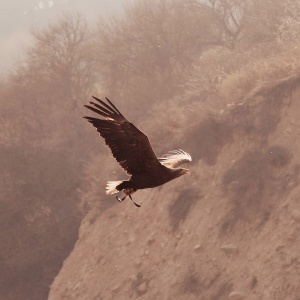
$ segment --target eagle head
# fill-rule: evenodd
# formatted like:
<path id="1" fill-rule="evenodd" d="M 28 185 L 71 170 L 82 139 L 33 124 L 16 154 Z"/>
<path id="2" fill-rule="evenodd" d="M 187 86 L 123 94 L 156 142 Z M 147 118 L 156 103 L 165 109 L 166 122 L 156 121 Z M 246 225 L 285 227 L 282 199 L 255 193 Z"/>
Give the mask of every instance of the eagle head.
<path id="1" fill-rule="evenodd" d="M 186 175 L 190 175 L 190 173 L 189 169 L 183 168 L 178 169 L 179 172 L 179 176 Z"/>

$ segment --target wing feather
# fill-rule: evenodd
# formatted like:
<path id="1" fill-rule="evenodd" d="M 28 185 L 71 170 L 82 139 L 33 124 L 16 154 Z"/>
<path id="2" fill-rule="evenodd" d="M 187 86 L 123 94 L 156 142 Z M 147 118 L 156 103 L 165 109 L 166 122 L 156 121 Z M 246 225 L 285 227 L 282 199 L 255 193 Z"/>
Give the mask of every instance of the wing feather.
<path id="1" fill-rule="evenodd" d="M 90 102 L 90 105 L 85 105 L 85 107 L 98 114 L 102 117 L 101 119 L 90 117 L 85 117 L 97 130 L 104 139 L 106 144 L 110 148 L 113 155 L 122 167 L 126 170 L 129 175 L 138 174 L 142 172 L 147 168 L 155 167 L 160 164 L 154 153 L 147 136 L 125 118 L 120 112 L 112 103 L 111 101 L 106 98 L 108 104 L 101 100 L 95 97 L 92 97 L 99 103 Z"/>
<path id="2" fill-rule="evenodd" d="M 122 115 L 115 107 L 115 106 L 110 107 L 110 106 L 100 99 L 96 97 L 92 96 L 92 97 L 102 105 L 102 108 L 107 108 L 110 112 L 110 113 Z"/>

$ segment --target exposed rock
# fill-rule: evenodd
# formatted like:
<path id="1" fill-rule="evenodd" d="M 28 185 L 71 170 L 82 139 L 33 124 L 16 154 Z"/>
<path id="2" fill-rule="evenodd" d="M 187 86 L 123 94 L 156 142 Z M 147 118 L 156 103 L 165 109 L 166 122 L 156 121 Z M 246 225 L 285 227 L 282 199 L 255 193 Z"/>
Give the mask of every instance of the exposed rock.
<path id="1" fill-rule="evenodd" d="M 196 251 L 198 251 L 202 249 L 202 246 L 200 244 L 196 244 L 198 245 L 195 245 L 193 249 Z"/>
<path id="2" fill-rule="evenodd" d="M 147 289 L 147 285 L 146 282 L 142 282 L 139 286 L 138 284 L 137 290 L 139 294 L 144 294 L 146 293 L 148 288 Z"/>
<path id="3" fill-rule="evenodd" d="M 221 247 L 221 251 L 222 250 L 226 253 L 237 253 L 238 251 L 238 247 L 236 245 L 231 243 L 232 244 L 227 244 Z"/>
<path id="4" fill-rule="evenodd" d="M 246 298 L 244 297 L 246 297 L 244 293 L 238 291 L 234 291 L 230 293 L 228 297 L 229 300 L 242 300 Z"/>
<path id="5" fill-rule="evenodd" d="M 295 210 L 292 211 L 291 214 L 292 219 L 297 222 L 300 222 L 300 210 L 295 209 Z"/>
<path id="6" fill-rule="evenodd" d="M 111 291 L 114 292 L 119 290 L 120 288 L 120 284 L 116 285 L 115 287 L 113 287 Z"/>

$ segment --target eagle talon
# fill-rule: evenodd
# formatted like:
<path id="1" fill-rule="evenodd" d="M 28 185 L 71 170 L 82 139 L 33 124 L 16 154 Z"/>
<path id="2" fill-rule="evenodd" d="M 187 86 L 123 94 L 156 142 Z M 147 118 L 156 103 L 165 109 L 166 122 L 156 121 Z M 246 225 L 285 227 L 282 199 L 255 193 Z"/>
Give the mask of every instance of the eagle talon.
<path id="1" fill-rule="evenodd" d="M 141 205 L 136 203 L 135 200 L 134 202 L 131 196 L 131 194 L 129 194 L 129 196 L 132 201 L 137 207 L 141 207 Z"/>
<path id="2" fill-rule="evenodd" d="M 121 199 L 117 196 L 116 195 L 116 199 L 120 202 L 123 202 L 126 197 L 126 196 Z"/>
<path id="3" fill-rule="evenodd" d="M 141 207 L 141 205 L 136 203 L 136 202 L 133 201 L 133 203 L 136 205 L 134 206 Z"/>
<path id="4" fill-rule="evenodd" d="M 119 202 L 123 202 L 127 196 L 130 196 L 129 197 L 135 205 L 135 206 L 140 207 L 141 207 L 141 205 L 136 203 L 137 202 L 134 202 L 130 194 L 129 195 L 126 195 L 122 198 L 120 199 L 117 195 L 116 198 Z"/>

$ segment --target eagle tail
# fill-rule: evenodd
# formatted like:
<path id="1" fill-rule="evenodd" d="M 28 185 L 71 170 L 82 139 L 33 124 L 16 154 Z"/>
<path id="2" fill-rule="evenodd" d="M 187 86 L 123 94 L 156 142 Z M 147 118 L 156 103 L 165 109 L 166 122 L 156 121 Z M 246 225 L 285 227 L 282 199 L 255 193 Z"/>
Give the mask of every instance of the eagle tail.
<path id="1" fill-rule="evenodd" d="M 125 181 L 108 181 L 107 183 L 106 190 L 106 194 L 111 194 L 109 195 L 117 193 L 122 190 L 122 188 L 118 188 L 118 186 L 122 184 Z"/>

